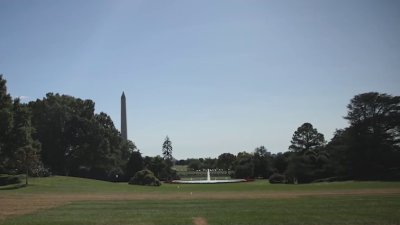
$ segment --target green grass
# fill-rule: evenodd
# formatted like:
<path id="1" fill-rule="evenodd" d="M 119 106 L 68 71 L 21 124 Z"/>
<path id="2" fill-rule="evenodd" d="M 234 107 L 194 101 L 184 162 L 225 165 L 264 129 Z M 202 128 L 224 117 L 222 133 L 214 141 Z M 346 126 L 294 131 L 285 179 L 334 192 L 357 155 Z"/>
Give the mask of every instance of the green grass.
<path id="1" fill-rule="evenodd" d="M 362 197 L 307 197 L 291 199 L 233 200 L 194 200 L 172 201 L 115 201 L 79 202 L 34 214 L 17 217 L 5 221 L 2 225 L 40 225 L 52 224 L 69 225 L 78 225 L 129 224 L 157 224 L 161 225 L 180 224 L 184 225 L 191 224 L 194 217 L 203 217 L 211 224 L 331 224 L 400 224 L 400 196 L 366 196 Z"/>
<path id="2" fill-rule="evenodd" d="M 266 192 L 308 191 L 352 190 L 368 189 L 391 188 L 400 189 L 400 182 L 357 182 L 353 181 L 343 182 L 321 183 L 295 185 L 281 184 L 270 184 L 264 180 L 260 180 L 253 182 L 242 183 L 222 184 L 164 184 L 159 187 L 152 187 L 129 185 L 126 183 L 118 183 L 71 177 L 55 176 L 44 178 L 30 178 L 28 187 L 10 190 L 0 190 L 0 196 L 3 194 L 19 194 L 52 193 L 113 193 L 146 192 L 168 193 L 181 191 L 196 192 L 224 192 L 228 191 L 233 192 L 249 192 L 253 191 Z"/>
<path id="3" fill-rule="evenodd" d="M 188 170 L 188 166 L 186 165 L 174 165 L 172 169 L 176 170 L 178 172 L 186 172 Z"/>
<path id="4" fill-rule="evenodd" d="M 400 224 L 400 194 L 391 194 L 355 195 L 350 194 L 343 196 L 320 195 L 290 198 L 262 198 L 226 199 L 222 200 L 202 198 L 198 199 L 172 200 L 142 200 L 134 201 L 130 200 L 116 201 L 87 201 L 74 202 L 58 207 L 0 220 L 0 225 L 12 225 L 59 224 L 63 225 L 82 224 L 94 224 L 98 225 L 113 224 L 153 224 L 157 225 L 168 224 L 191 224 L 194 217 L 204 217 L 209 224 L 384 224 Z M 182 192 L 205 193 L 205 197 L 209 192 L 215 195 L 230 193 L 233 197 L 237 194 L 252 195 L 263 193 L 305 193 L 339 191 L 385 190 L 390 189 L 400 190 L 400 182 L 353 182 L 355 181 L 296 185 L 288 185 L 282 184 L 272 185 L 263 179 L 253 182 L 229 184 L 190 185 L 164 184 L 159 187 L 147 187 L 78 178 L 56 176 L 47 178 L 30 178 L 30 186 L 17 189 L 0 190 L 0 202 L 2 197 L 11 196 L 17 199 L 23 197 L 42 196 L 46 194 L 58 195 L 77 194 L 81 195 L 90 194 L 104 195 L 109 194 L 136 194 L 167 195 Z M 0 207 L 8 207 L 0 203 Z"/>

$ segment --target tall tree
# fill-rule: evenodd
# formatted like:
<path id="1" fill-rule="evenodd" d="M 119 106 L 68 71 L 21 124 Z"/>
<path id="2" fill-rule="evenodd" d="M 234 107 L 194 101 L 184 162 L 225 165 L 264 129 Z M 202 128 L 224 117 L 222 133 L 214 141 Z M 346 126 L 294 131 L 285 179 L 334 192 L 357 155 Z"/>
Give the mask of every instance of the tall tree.
<path id="1" fill-rule="evenodd" d="M 172 161 L 173 157 L 172 156 L 172 152 L 173 148 L 172 147 L 172 143 L 167 135 L 164 142 L 163 141 L 162 150 L 163 158 L 167 160 L 167 159 Z"/>
<path id="2" fill-rule="evenodd" d="M 236 156 L 230 153 L 224 153 L 218 156 L 218 158 L 217 163 L 218 167 L 224 170 L 228 173 L 229 173 L 229 170 L 233 169 L 233 166 L 236 159 Z"/>
<path id="3" fill-rule="evenodd" d="M 345 118 L 350 121 L 350 126 L 347 132 L 348 140 L 349 161 L 352 163 L 349 165 L 351 174 L 354 178 L 369 179 L 385 179 L 396 176 L 400 179 L 400 169 L 399 165 L 400 157 L 400 96 L 395 96 L 374 92 L 371 92 L 357 95 L 353 98 L 348 106 L 348 113 Z"/>
<path id="4" fill-rule="evenodd" d="M 326 150 L 329 156 L 328 167 L 327 169 L 331 172 L 331 176 L 344 177 L 344 178 L 349 177 L 349 170 L 352 166 L 349 155 L 350 151 L 349 147 L 353 141 L 350 135 L 350 128 L 336 130 L 333 137 L 326 147 Z"/>
<path id="5" fill-rule="evenodd" d="M 235 170 L 235 174 L 234 174 L 236 178 L 244 178 L 242 179 L 253 178 L 254 176 L 254 162 L 253 155 L 244 151 L 245 152 L 239 152 L 236 158 L 234 169 Z"/>
<path id="6" fill-rule="evenodd" d="M 288 160 L 289 156 L 292 152 L 288 152 L 282 153 L 280 152 L 274 155 L 273 156 L 273 169 L 276 171 L 273 171 L 282 174 L 284 173 L 287 168 L 288 164 Z"/>
<path id="7" fill-rule="evenodd" d="M 28 179 L 29 173 L 33 168 L 39 161 L 40 142 L 32 140 L 33 127 L 32 129 L 29 109 L 26 105 L 22 105 L 18 98 L 14 102 L 14 122 L 10 140 L 11 140 L 10 146 L 13 151 L 14 149 L 14 156 L 15 168 L 26 173 L 26 185 L 28 185 Z"/>
<path id="8" fill-rule="evenodd" d="M 317 179 L 322 178 L 323 174 L 321 168 L 325 166 L 326 161 L 321 161 L 326 158 L 320 157 L 319 156 L 326 155 L 322 147 L 325 145 L 324 135 L 320 133 L 309 123 L 304 123 L 294 132 L 289 149 L 292 151 L 289 157 L 289 163 L 287 169 L 285 173 L 288 179 L 296 184 L 297 181 L 302 183 L 311 181 Z"/>
<path id="9" fill-rule="evenodd" d="M 13 109 L 12 100 L 11 96 L 7 92 L 6 81 L 0 73 L 0 173 L 4 173 L 6 165 L 10 158 L 10 151 L 8 151 L 7 145 L 9 142 L 9 137 L 13 124 Z"/>
<path id="10" fill-rule="evenodd" d="M 127 173 L 127 178 L 129 179 L 135 175 L 135 173 L 139 171 L 144 169 L 144 161 L 141 154 L 139 150 L 132 152 L 127 164 L 127 170 L 126 175 Z"/>
<path id="11" fill-rule="evenodd" d="M 304 153 L 317 148 L 322 147 L 325 143 L 324 135 L 318 132 L 317 129 L 313 128 L 312 124 L 308 123 L 305 123 L 299 127 L 294 133 L 291 141 L 291 145 L 289 146 L 289 150 L 296 152 L 303 153 L 304 155 Z"/>
<path id="12" fill-rule="evenodd" d="M 130 142 L 123 139 L 114 125 L 110 117 L 106 113 L 95 114 L 94 109 L 95 103 L 90 100 L 84 100 L 70 96 L 48 93 L 44 99 L 29 103 L 33 113 L 32 121 L 37 131 L 36 135 L 42 144 L 42 156 L 44 164 L 50 167 L 53 173 L 57 174 L 70 175 L 103 179 L 110 179 L 114 180 L 115 176 L 126 170 L 126 164 L 133 149 L 131 149 Z"/>
<path id="13" fill-rule="evenodd" d="M 254 175 L 255 177 L 259 177 L 268 178 L 272 173 L 272 154 L 269 152 L 267 150 L 264 146 L 259 146 L 261 147 L 257 147 L 254 151 L 253 158 L 254 156 Z"/>

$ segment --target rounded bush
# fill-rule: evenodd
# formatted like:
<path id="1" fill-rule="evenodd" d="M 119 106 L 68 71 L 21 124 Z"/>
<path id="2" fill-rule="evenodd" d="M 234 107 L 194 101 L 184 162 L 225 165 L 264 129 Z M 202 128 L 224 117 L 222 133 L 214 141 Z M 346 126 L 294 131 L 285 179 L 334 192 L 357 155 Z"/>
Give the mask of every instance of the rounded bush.
<path id="1" fill-rule="evenodd" d="M 272 184 L 280 183 L 284 183 L 285 181 L 285 176 L 281 174 L 277 173 L 272 174 L 269 178 L 269 182 Z"/>
<path id="2" fill-rule="evenodd" d="M 11 175 L 1 174 L 0 177 L 0 186 L 3 186 L 12 184 L 16 184 L 21 183 L 21 181 L 19 177 L 20 176 L 15 175 Z"/>
<path id="3" fill-rule="evenodd" d="M 161 183 L 154 175 L 150 170 L 143 170 L 136 172 L 134 176 L 129 180 L 129 184 L 139 185 L 156 186 L 160 186 L 161 184 Z"/>

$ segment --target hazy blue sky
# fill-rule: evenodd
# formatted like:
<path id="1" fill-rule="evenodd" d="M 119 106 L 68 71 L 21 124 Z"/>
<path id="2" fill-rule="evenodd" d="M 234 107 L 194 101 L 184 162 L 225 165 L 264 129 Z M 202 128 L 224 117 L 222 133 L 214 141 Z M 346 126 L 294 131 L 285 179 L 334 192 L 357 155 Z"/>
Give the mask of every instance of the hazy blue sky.
<path id="1" fill-rule="evenodd" d="M 112 117 L 116 126 L 120 129 L 120 97 L 123 90 L 127 97 L 128 125 L 128 136 L 145 155 L 153 156 L 161 153 L 161 145 L 166 135 L 170 136 L 174 146 L 173 154 L 176 158 L 199 157 L 215 157 L 225 152 L 253 151 L 255 147 L 263 145 L 273 152 L 286 151 L 294 131 L 304 122 L 311 122 L 329 141 L 335 129 L 347 127 L 347 122 L 342 118 L 347 112 L 346 106 L 354 95 L 365 92 L 376 91 L 400 96 L 400 1 L 369 0 L 245 1 L 188 1 L 106 1 L 0 0 L 0 71 L 8 81 L 9 92 L 15 97 L 26 96 L 25 102 L 44 97 L 47 92 L 66 94 L 96 101 L 96 112 L 104 111 Z"/>

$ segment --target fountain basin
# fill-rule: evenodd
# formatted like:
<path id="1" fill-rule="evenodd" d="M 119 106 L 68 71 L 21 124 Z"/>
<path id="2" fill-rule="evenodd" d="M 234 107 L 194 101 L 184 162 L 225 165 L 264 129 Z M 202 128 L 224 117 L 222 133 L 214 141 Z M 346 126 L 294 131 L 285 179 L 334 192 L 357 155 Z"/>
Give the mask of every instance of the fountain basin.
<path id="1" fill-rule="evenodd" d="M 211 180 L 210 174 L 210 170 L 208 168 L 207 173 L 207 180 L 175 180 L 171 181 L 171 183 L 186 184 L 210 184 L 227 183 L 233 183 L 244 182 L 247 180 L 243 179 L 234 179 L 216 180 Z"/>
<path id="2" fill-rule="evenodd" d="M 246 182 L 246 180 L 244 179 L 230 179 L 228 180 L 175 180 L 171 181 L 171 183 L 186 184 L 210 184 L 227 183 L 231 183 Z"/>

